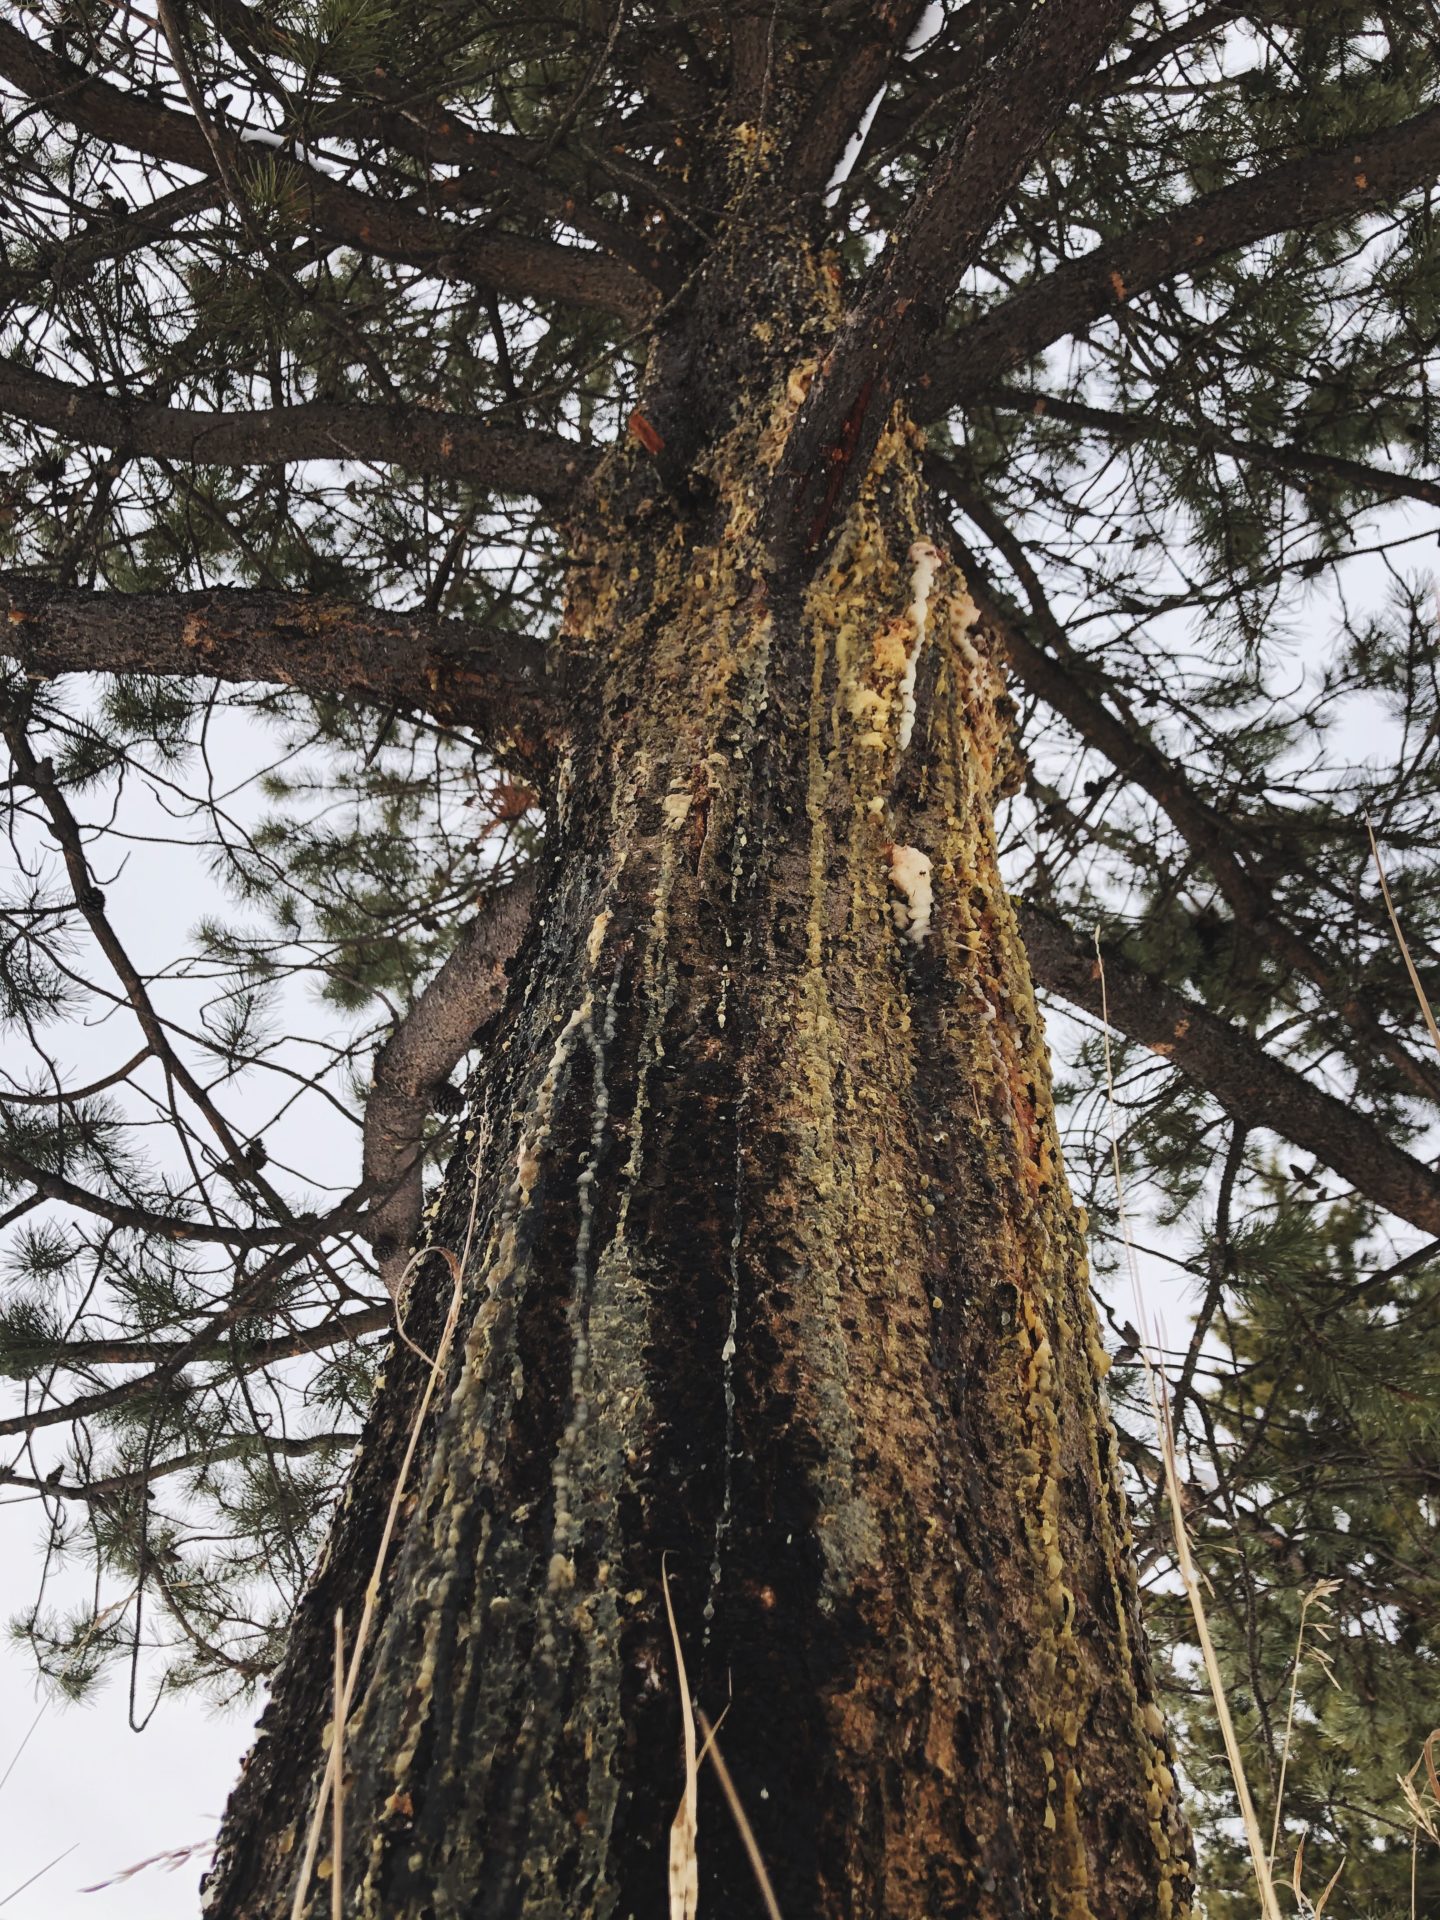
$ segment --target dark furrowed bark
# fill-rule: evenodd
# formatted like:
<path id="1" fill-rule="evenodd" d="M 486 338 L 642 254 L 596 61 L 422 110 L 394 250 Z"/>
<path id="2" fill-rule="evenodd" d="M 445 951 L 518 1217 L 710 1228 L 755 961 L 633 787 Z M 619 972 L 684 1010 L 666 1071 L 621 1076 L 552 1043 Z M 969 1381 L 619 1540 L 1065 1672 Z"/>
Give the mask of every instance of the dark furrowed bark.
<path id="1" fill-rule="evenodd" d="M 730 1700 L 724 1749 L 787 1913 L 895 1920 L 1178 1916 L 1188 1909 L 1189 1861 L 1141 1634 L 1079 1227 L 1060 1172 L 1037 1013 L 995 858 L 990 798 L 1007 776 L 1010 713 L 962 583 L 929 542 L 914 439 L 891 431 L 832 558 L 808 583 L 769 576 L 758 533 L 764 497 L 800 399 L 783 375 L 752 384 L 736 426 L 704 455 L 708 490 L 686 511 L 656 494 L 650 456 L 628 445 L 599 474 L 577 542 L 568 620 L 585 724 L 557 781 L 547 881 L 490 1054 L 490 1072 L 430 1231 L 458 1255 L 474 1208 L 462 1337 L 425 1437 L 347 1736 L 345 1911 L 352 1916 L 652 1916 L 665 1912 L 668 1833 L 682 1787 L 675 1667 L 661 1589 L 667 1567 L 693 1686 L 712 1717 Z M 319 1774 L 334 1605 L 354 1623 L 424 1370 L 397 1350 L 339 1521 L 230 1815 L 208 1898 L 214 1920 L 287 1912 Z M 753 1910 L 751 1873 L 710 1785 L 701 1802 L 701 1902 L 717 1913 Z M 818 267 L 808 314 L 772 302 L 805 276 L 749 263 L 754 314 L 793 340 L 822 305 Z M 403 1301 L 417 1342 L 433 1350 L 448 1284 L 434 1259 Z"/>

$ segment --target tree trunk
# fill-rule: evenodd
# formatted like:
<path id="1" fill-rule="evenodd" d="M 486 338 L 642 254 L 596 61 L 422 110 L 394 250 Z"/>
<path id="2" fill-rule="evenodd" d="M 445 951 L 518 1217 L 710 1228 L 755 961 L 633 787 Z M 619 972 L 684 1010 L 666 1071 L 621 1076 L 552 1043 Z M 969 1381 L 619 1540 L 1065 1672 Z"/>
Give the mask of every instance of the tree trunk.
<path id="1" fill-rule="evenodd" d="M 553 797 L 539 915 L 494 1034 L 472 1123 L 430 1226 L 431 1245 L 469 1254 L 461 1329 L 417 1455 L 345 1739 L 344 1912 L 377 1920 L 664 1915 L 669 1832 L 683 1788 L 680 1690 L 661 1586 L 667 1568 L 692 1689 L 712 1719 L 786 1917 L 1174 1916 L 1189 1910 L 1188 1848 L 1140 1625 L 1082 1234 L 1060 1167 L 1040 1020 L 995 853 L 991 805 L 1012 771 L 1011 707 L 957 571 L 942 553 L 919 476 L 919 435 L 897 417 L 832 545 L 778 573 L 763 550 L 765 503 L 788 430 L 832 323 L 830 278 L 794 239 L 751 227 L 710 266 L 654 352 L 637 436 L 607 459 L 575 527 L 566 638 L 581 709 Z M 328 1739 L 333 1610 L 353 1629 L 426 1368 L 397 1345 L 344 1503 L 228 1818 L 207 1901 L 212 1920 L 288 1914 Z M 711 1915 L 761 1912 L 750 1868 L 705 1765 L 699 1808 L 700 1902 Z M 410 1290 L 409 1331 L 433 1350 L 451 1289 L 443 1262 L 431 1258 Z M 328 1836 L 306 1912 L 330 1911 Z"/>

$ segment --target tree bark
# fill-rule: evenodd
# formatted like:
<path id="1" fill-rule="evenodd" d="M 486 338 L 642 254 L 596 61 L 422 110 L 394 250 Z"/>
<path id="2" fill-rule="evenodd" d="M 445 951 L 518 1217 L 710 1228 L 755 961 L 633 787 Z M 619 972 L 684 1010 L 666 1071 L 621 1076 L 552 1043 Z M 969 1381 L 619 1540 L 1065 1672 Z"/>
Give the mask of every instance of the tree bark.
<path id="1" fill-rule="evenodd" d="M 431 1245 L 467 1256 L 460 1336 L 420 1444 L 346 1733 L 344 1861 L 322 1859 L 304 1911 L 327 1914 L 338 1869 L 346 1915 L 389 1919 L 664 1915 L 669 1829 L 683 1790 L 680 1698 L 661 1585 L 666 1566 L 692 1687 L 713 1720 L 787 1917 L 1115 1920 L 1187 1913 L 1190 1857 L 1143 1637 L 1082 1233 L 1061 1172 L 1040 1018 L 995 852 L 991 806 L 1011 774 L 1011 708 L 958 570 L 938 551 L 913 428 L 896 414 L 824 560 L 774 567 L 759 534 L 793 422 L 836 323 L 827 271 L 758 217 L 712 260 L 652 357 L 640 437 L 610 455 L 576 520 L 566 636 L 581 716 L 555 785 L 545 877 L 465 1139 L 429 1226 Z M 288 1915 L 330 1734 L 330 1643 L 338 1605 L 351 1638 L 427 1368 L 398 1344 L 209 1877 L 211 1920 Z M 701 1905 L 708 1914 L 760 1911 L 746 1856 L 706 1770 L 698 1810 Z M 431 1259 L 404 1301 L 410 1338 L 433 1352 L 447 1307 L 448 1272 Z"/>

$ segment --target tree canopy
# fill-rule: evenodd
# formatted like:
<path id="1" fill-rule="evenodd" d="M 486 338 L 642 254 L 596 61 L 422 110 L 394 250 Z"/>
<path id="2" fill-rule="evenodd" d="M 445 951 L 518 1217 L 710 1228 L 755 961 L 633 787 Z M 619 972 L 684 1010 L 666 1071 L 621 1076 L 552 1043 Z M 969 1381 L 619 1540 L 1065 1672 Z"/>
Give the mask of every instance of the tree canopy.
<path id="1" fill-rule="evenodd" d="M 1024 761 L 1003 819 L 1006 871 L 1060 1050 L 1071 1178 L 1090 1213 L 1147 1586 L 1208 1848 L 1212 1914 L 1242 1882 L 1222 1761 L 1175 1585 L 1153 1427 L 1124 1283 L 1128 1252 L 1185 1276 L 1197 1315 L 1165 1353 L 1190 1519 L 1246 1751 L 1268 1819 L 1285 1762 L 1285 1861 L 1308 1827 L 1316 1888 L 1345 1855 L 1345 1912 L 1407 1911 L 1415 1819 L 1399 1790 L 1435 1718 L 1440 1068 L 1380 883 L 1371 830 L 1420 983 L 1440 978 L 1435 537 L 1440 105 L 1430 4 L 1171 4 L 1046 6 L 979 0 L 818 7 L 355 0 L 159 0 L 155 12 L 46 0 L 0 21 L 0 554 L 8 618 L 0 707 L 10 859 L 0 949 L 0 1369 L 9 1380 L 0 1484 L 32 1499 L 53 1558 L 95 1568 L 95 1605 L 57 1612 L 43 1592 L 16 1630 L 59 1684 L 80 1693 L 110 1664 L 154 1670 L 231 1695 L 264 1677 L 337 1488 L 394 1315 L 390 1293 L 422 1209 L 421 1168 L 444 1164 L 526 910 L 567 691 L 557 655 L 569 516 L 604 447 L 628 434 L 656 458 L 657 485 L 684 486 L 684 440 L 637 409 L 651 343 L 717 242 L 733 179 L 822 247 L 846 315 L 800 415 L 801 476 L 775 512 L 785 538 L 816 542 L 892 401 L 918 422 L 952 550 L 1008 662 Z M 149 923 L 161 873 L 208 875 L 205 907 L 166 951 Z"/>

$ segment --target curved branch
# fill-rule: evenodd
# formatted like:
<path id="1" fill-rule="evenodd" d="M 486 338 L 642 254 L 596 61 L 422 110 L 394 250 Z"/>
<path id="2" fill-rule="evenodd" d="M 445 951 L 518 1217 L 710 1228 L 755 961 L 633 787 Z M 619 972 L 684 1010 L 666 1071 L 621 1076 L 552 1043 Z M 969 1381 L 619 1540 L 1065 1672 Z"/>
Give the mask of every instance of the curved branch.
<path id="1" fill-rule="evenodd" d="M 1296 490 L 1309 491 L 1310 480 L 1329 480 L 1385 498 L 1409 498 L 1440 507 L 1440 482 L 1377 468 L 1366 463 L 1287 444 L 1272 446 L 1234 439 L 1219 426 L 1192 426 L 1151 415 L 1131 415 L 1105 410 L 1031 391 L 996 387 L 976 396 L 985 405 L 1090 428 L 1121 442 L 1149 440 L 1192 447 L 1265 469 Z"/>
<path id="2" fill-rule="evenodd" d="M 1111 1024 L 1129 1039 L 1144 1044 L 1188 1074 L 1241 1123 L 1275 1132 L 1324 1163 L 1366 1197 L 1433 1236 L 1440 1235 L 1440 1177 L 1391 1141 L 1374 1121 L 1271 1056 L 1250 1034 L 1209 1012 L 1203 1005 L 1132 965 L 1111 945 L 1102 943 L 1105 997 Z M 1101 978 L 1095 949 L 1057 915 L 1029 901 L 1016 902 L 1020 929 L 1035 977 L 1043 987 L 1097 1018 L 1102 1018 Z"/>
<path id="3" fill-rule="evenodd" d="M 424 1127 L 438 1091 L 472 1043 L 476 1029 L 498 1012 L 506 990 L 506 966 L 518 950 L 530 923 L 536 888 L 535 868 L 527 868 L 507 887 L 486 896 L 449 957 L 377 1053 L 364 1122 L 363 1177 L 367 1189 L 380 1195 L 366 1223 L 382 1279 L 396 1296 L 421 1217 Z"/>
<path id="4" fill-rule="evenodd" d="M 107 394 L 12 364 L 0 365 L 0 414 L 26 421 L 77 442 L 108 447 L 127 455 L 222 466 L 269 466 L 301 460 L 358 461 L 399 466 L 412 473 L 472 479 L 506 493 L 531 494 L 545 502 L 565 500 L 596 458 L 580 445 L 541 432 L 492 426 L 486 419 L 417 407 L 313 402 L 253 411 L 215 412 L 177 408 Z"/>
<path id="5" fill-rule="evenodd" d="M 1041 276 L 995 306 L 954 336 L 919 378 L 913 404 L 917 419 L 933 421 L 1065 336 L 1080 333 L 1093 322 L 1176 275 L 1194 271 L 1261 239 L 1382 208 L 1440 175 L 1440 105 L 1388 129 L 1325 152 L 1292 160 L 1196 199 Z"/>
<path id="6" fill-rule="evenodd" d="M 547 767 L 564 724 L 563 705 L 554 683 L 546 680 L 544 651 L 527 637 L 416 612 L 393 612 L 302 593 L 240 589 L 161 593 L 91 592 L 0 574 L 0 603 L 5 609 L 0 648 L 32 673 L 48 676 L 74 672 L 143 673 L 289 686 L 306 693 L 408 707 L 465 725 L 506 760 L 538 775 Z"/>
<path id="7" fill-rule="evenodd" d="M 289 183 L 312 226 L 331 242 L 457 279 L 492 286 L 509 295 L 559 301 L 639 319 L 653 304 L 652 290 L 629 266 L 601 252 L 443 221 L 416 206 L 376 198 L 351 188 L 268 140 L 258 148 L 230 123 L 213 122 L 214 149 L 196 120 L 100 79 L 11 25 L 0 21 L 0 75 L 53 116 L 108 143 L 211 176 L 224 165 L 238 175 L 258 151 L 271 155 L 289 173 Z"/>

